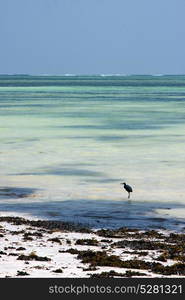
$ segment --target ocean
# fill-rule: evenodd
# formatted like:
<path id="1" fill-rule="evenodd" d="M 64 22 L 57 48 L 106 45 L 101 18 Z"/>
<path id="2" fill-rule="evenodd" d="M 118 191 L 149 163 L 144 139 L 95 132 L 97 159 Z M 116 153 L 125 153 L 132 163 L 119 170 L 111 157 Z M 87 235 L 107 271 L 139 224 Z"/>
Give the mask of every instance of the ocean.
<path id="1" fill-rule="evenodd" d="M 172 230 L 184 230 L 185 224 L 185 75 L 163 75 L 157 76 L 147 75 L 113 76 L 115 75 L 61 76 L 0 75 L 0 215 L 19 215 L 38 218 L 60 220 L 80 223 L 97 228 L 116 228 L 124 226 L 142 228 L 166 228 Z M 132 186 L 133 192 L 129 201 L 127 193 L 119 183 L 125 182 Z"/>

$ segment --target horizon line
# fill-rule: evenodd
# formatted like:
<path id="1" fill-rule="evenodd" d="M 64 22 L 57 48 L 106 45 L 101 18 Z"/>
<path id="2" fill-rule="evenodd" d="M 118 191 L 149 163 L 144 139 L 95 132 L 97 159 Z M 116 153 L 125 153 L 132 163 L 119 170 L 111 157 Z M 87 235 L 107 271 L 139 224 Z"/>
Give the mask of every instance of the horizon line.
<path id="1" fill-rule="evenodd" d="M 154 76 L 158 77 L 163 76 L 185 76 L 185 73 L 165 73 L 167 74 L 159 73 L 132 73 L 128 74 L 122 73 L 91 73 L 93 74 L 87 73 L 89 74 L 83 73 L 73 74 L 73 73 L 55 74 L 42 74 L 16 73 L 0 73 L 0 76 L 46 76 L 44 77 L 51 76 L 64 76 L 68 77 L 83 76 L 100 76 L 104 77 L 113 76 L 125 76 L 123 77 L 130 76 Z"/>

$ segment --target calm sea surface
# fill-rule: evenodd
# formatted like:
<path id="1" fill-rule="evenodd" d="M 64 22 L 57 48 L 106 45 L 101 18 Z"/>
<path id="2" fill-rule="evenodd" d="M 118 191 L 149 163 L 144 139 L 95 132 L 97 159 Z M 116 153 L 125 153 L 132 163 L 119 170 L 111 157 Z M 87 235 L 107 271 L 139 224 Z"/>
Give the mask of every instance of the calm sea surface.
<path id="1" fill-rule="evenodd" d="M 121 226 L 176 229 L 185 227 L 185 76 L 27 76 L 0 76 L 0 214 L 21 214 L 35 217 L 80 222 L 95 227 L 121 227 Z M 127 194 L 119 183 L 124 181 L 131 185 L 134 191 L 129 202 Z"/>

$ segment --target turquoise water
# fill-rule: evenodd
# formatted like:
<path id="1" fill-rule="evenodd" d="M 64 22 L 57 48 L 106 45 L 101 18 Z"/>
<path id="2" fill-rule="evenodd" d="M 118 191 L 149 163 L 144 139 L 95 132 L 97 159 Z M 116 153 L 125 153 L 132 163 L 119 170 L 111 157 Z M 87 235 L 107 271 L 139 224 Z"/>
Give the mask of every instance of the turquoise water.
<path id="1" fill-rule="evenodd" d="M 22 214 L 46 218 L 81 222 L 97 227 L 116 227 L 125 226 L 179 228 L 185 227 L 185 152 L 184 148 L 185 134 L 185 76 L 25 76 L 2 76 L 0 78 L 0 137 L 1 141 L 0 158 L 0 208 L 1 214 L 6 213 Z M 119 183 L 124 181 L 131 185 L 134 191 L 129 202 L 126 193 Z"/>

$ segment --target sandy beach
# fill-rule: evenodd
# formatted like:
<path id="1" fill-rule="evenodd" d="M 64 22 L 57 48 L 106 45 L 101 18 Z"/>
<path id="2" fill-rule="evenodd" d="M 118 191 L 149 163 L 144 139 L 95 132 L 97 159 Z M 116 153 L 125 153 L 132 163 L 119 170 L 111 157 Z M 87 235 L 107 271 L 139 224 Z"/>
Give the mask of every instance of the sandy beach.
<path id="1" fill-rule="evenodd" d="M 165 230 L 152 230 L 148 231 L 124 228 L 113 230 L 104 229 L 94 230 L 73 224 L 59 221 L 36 220 L 17 217 L 11 217 L 0 215 L 0 277 L 38 277 L 36 278 L 48 277 L 80 278 L 95 277 L 181 277 L 185 276 L 185 261 L 184 248 L 185 234 L 172 232 Z"/>

